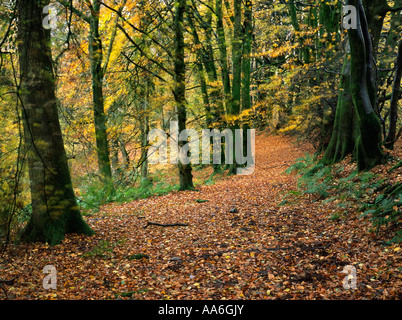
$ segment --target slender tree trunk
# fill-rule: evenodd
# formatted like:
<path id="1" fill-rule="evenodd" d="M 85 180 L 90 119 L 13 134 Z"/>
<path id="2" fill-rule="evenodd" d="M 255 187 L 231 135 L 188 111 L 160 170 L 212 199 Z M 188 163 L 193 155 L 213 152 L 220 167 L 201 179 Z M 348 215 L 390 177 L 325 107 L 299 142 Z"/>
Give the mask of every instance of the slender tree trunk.
<path id="1" fill-rule="evenodd" d="M 296 8 L 294 1 L 295 0 L 289 0 L 288 5 L 291 22 L 291 23 L 293 27 L 296 32 L 301 33 L 302 31 L 299 24 L 297 17 L 297 13 Z M 310 51 L 308 47 L 304 45 L 304 36 L 299 36 L 298 40 L 300 45 L 300 52 L 301 62 L 304 64 L 308 64 L 310 61 Z"/>
<path id="2" fill-rule="evenodd" d="M 216 8 L 215 6 L 217 20 L 216 23 L 217 36 L 219 52 L 219 57 L 221 69 L 221 74 L 223 86 L 224 97 L 226 113 L 232 109 L 231 104 L 232 99 L 231 94 L 231 87 L 229 75 L 227 52 L 227 47 L 224 27 L 223 20 L 223 13 L 222 0 L 216 0 Z"/>
<path id="3" fill-rule="evenodd" d="M 209 101 L 210 101 L 212 117 L 212 121 L 216 122 L 220 120 L 224 113 L 224 104 L 220 96 L 221 92 L 221 88 L 216 85 L 218 78 L 217 69 L 216 71 L 214 52 L 212 42 L 212 33 L 213 35 L 212 20 L 213 0 L 208 0 L 208 5 L 210 9 L 206 12 L 206 21 L 202 25 L 204 30 L 205 36 L 205 42 L 206 44 L 202 51 L 203 52 L 202 57 L 203 63 L 207 74 L 210 85 Z"/>
<path id="4" fill-rule="evenodd" d="M 103 178 L 104 182 L 108 187 L 112 188 L 112 173 L 110 161 L 108 141 L 106 127 L 106 116 L 104 110 L 103 87 L 103 76 L 102 62 L 103 58 L 102 49 L 102 45 L 99 32 L 99 28 L 100 0 L 94 0 L 92 6 L 92 10 L 90 18 L 89 55 L 90 53 L 90 65 L 92 80 L 93 106 L 94 116 L 95 131 L 97 151 L 99 172 Z"/>
<path id="5" fill-rule="evenodd" d="M 400 97 L 401 91 L 402 64 L 402 40 L 401 40 L 398 47 L 398 54 L 397 59 L 395 65 L 395 74 L 393 86 L 392 96 L 391 96 L 389 120 L 390 121 L 388 133 L 384 144 L 386 148 L 393 149 L 396 141 L 397 128 L 398 118 L 398 102 Z"/>
<path id="6" fill-rule="evenodd" d="M 199 38 L 198 33 L 195 27 L 192 17 L 189 14 L 188 20 L 193 38 L 196 49 L 196 62 L 199 80 L 200 80 L 201 90 L 205 112 L 206 117 L 205 118 L 205 123 L 207 128 L 211 128 L 212 120 L 213 118 L 211 113 L 211 109 L 209 96 L 207 88 L 207 84 L 205 74 L 203 59 L 202 45 Z"/>
<path id="7" fill-rule="evenodd" d="M 179 129 L 179 133 L 186 129 L 186 121 L 187 117 L 186 112 L 186 104 L 185 93 L 186 89 L 185 78 L 184 42 L 183 27 L 184 14 L 186 6 L 186 0 L 176 0 L 175 3 L 174 22 L 173 26 L 174 30 L 175 38 L 174 67 L 175 82 L 174 87 L 174 93 L 177 109 L 177 117 Z M 179 157 L 178 165 L 180 184 L 180 190 L 189 190 L 194 189 L 191 164 L 185 164 L 181 162 Z M 186 141 L 178 141 L 179 148 L 182 148 Z"/>
<path id="8" fill-rule="evenodd" d="M 242 0 L 234 0 L 234 25 L 232 45 L 232 62 L 233 68 L 232 91 L 232 96 L 233 100 L 231 105 L 231 109 L 229 112 L 230 115 L 237 115 L 240 113 L 241 99 L 241 82 L 242 48 L 242 31 L 241 18 L 242 20 L 241 6 Z"/>
<path id="9" fill-rule="evenodd" d="M 50 44 L 50 32 L 42 27 L 43 7 L 49 4 L 48 0 L 35 1 L 29 0 L 18 0 L 18 49 L 20 68 L 20 94 L 24 124 L 25 145 L 28 150 L 28 165 L 32 205 L 32 214 L 28 223 L 20 236 L 23 241 L 33 242 L 37 241 L 49 243 L 53 245 L 60 243 L 64 238 L 64 234 L 71 233 L 93 234 L 93 232 L 82 218 L 74 194 L 61 132 L 58 115 L 55 93 L 55 83 L 53 73 Z"/>
<path id="10" fill-rule="evenodd" d="M 243 49 L 242 66 L 242 110 L 250 109 L 251 107 L 250 89 L 251 75 L 251 52 L 253 33 L 252 8 L 252 0 L 246 0 L 245 4 L 244 23 Z"/>
<path id="11" fill-rule="evenodd" d="M 143 102 L 143 106 L 140 127 L 141 125 L 141 180 L 141 184 L 146 184 L 148 181 L 148 160 L 147 156 L 148 148 L 149 121 L 148 108 L 148 101 L 149 97 L 147 93 L 145 101 Z M 148 92 L 148 87 L 147 89 Z M 148 86 L 148 82 L 147 85 Z"/>
<path id="12" fill-rule="evenodd" d="M 120 152 L 122 153 L 123 160 L 124 162 L 123 169 L 126 170 L 129 168 L 130 164 L 130 158 L 125 146 L 125 144 L 122 138 L 120 138 L 119 141 Z"/>
<path id="13" fill-rule="evenodd" d="M 205 23 L 202 23 L 202 28 L 203 26 L 205 37 L 205 47 L 204 54 L 205 60 L 205 65 L 209 80 L 213 79 L 216 80 L 217 78 L 217 74 L 214 60 L 214 56 L 212 42 L 212 12 L 209 8 L 206 14 L 206 19 Z M 208 4 L 211 9 L 213 5 L 212 0 L 208 0 Z"/>
<path id="14" fill-rule="evenodd" d="M 104 110 L 103 87 L 103 79 L 105 71 L 107 67 L 116 33 L 116 28 L 118 25 L 118 18 L 116 18 L 116 23 L 113 30 L 108 51 L 106 57 L 105 66 L 102 67 L 103 54 L 101 38 L 99 32 L 99 20 L 101 0 L 93 0 L 91 5 L 90 1 L 86 2 L 90 5 L 90 14 L 87 16 L 81 11 L 72 6 L 69 1 L 63 0 L 59 2 L 66 8 L 70 10 L 84 21 L 89 24 L 89 35 L 88 44 L 90 63 L 90 67 L 92 82 L 93 108 L 96 144 L 96 149 L 98 161 L 98 169 L 104 183 L 110 191 L 113 191 L 112 172 L 109 151 L 108 141 L 106 127 L 106 116 Z M 124 7 L 125 1 L 123 3 L 119 10 Z"/>
<path id="15" fill-rule="evenodd" d="M 121 166 L 120 168 L 118 153 L 120 148 L 119 147 L 119 142 L 117 137 L 112 140 L 111 158 L 111 162 L 114 173 L 118 177 L 121 171 Z"/>
<path id="16" fill-rule="evenodd" d="M 233 163 L 229 165 L 228 175 L 235 174 L 237 167 L 235 153 L 236 147 L 235 130 L 240 128 L 238 116 L 239 116 L 241 109 L 241 89 L 242 57 L 242 23 L 241 25 L 242 17 L 242 0 L 234 0 L 233 30 L 232 49 L 232 67 L 233 71 L 232 84 L 232 100 L 230 104 L 230 108 L 227 110 L 228 122 L 228 126 L 232 133 L 233 143 L 231 152 L 233 157 Z"/>

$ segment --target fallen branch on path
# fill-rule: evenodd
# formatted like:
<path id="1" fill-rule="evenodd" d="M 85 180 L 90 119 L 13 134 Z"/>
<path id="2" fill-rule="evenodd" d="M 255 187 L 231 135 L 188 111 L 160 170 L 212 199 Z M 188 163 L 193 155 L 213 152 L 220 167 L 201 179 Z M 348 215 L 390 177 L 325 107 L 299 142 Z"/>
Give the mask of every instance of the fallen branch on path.
<path id="1" fill-rule="evenodd" d="M 8 300 L 7 289 L 6 291 L 5 285 L 13 285 L 15 280 L 15 279 L 8 280 L 0 279 L 0 287 L 5 295 L 7 300 Z"/>
<path id="2" fill-rule="evenodd" d="M 261 168 L 263 169 L 267 169 L 280 168 L 286 166 L 290 166 L 291 164 L 291 162 L 287 161 L 288 162 L 283 162 L 285 163 L 277 165 L 273 166 L 267 167 L 262 166 Z"/>
<path id="3" fill-rule="evenodd" d="M 6 280 L 2 279 L 0 279 L 0 284 L 3 284 L 10 285 L 14 284 L 15 279 Z"/>
<path id="4" fill-rule="evenodd" d="M 167 227 L 182 226 L 188 226 L 188 224 L 179 223 L 167 224 L 163 224 L 152 222 L 147 222 L 147 224 L 142 228 L 146 228 L 151 225 L 159 226 L 163 227 Z"/>

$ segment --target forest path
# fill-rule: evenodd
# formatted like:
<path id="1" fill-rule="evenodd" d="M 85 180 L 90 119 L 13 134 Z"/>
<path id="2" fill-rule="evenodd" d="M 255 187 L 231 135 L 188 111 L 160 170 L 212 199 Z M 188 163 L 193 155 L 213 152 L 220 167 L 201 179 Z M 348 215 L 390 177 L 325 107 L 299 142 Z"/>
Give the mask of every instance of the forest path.
<path id="1" fill-rule="evenodd" d="M 130 246 L 150 256 L 148 267 L 156 275 L 155 286 L 160 288 L 154 292 L 147 292 L 146 297 L 182 299 L 235 298 L 247 299 L 270 298 L 339 298 L 378 297 L 398 294 L 392 287 L 384 292 L 383 284 L 376 283 L 381 290 L 367 289 L 365 285 L 373 286 L 371 279 L 378 270 L 372 263 L 373 256 L 386 260 L 395 258 L 384 256 L 384 248 L 374 243 L 367 233 L 371 223 L 352 216 L 341 221 L 332 221 L 328 219 L 339 208 L 314 201 L 313 197 L 306 195 L 292 196 L 292 191 L 297 190 L 297 177 L 283 173 L 287 167 L 308 151 L 313 150 L 298 145 L 290 138 L 261 134 L 256 137 L 256 167 L 253 175 L 227 177 L 213 185 L 197 187 L 198 191 L 173 192 L 167 195 L 141 200 L 118 206 L 118 212 L 131 212 L 137 217 L 129 222 L 124 218 L 115 233 L 121 235 L 132 231 Z M 360 269 L 360 291 L 343 289 L 342 282 L 344 276 L 341 272 L 347 264 Z M 165 224 L 184 223 L 189 227 L 172 227 L 148 226 L 145 230 L 146 222 Z M 155 262 L 159 272 L 149 266 Z M 197 199 L 209 200 L 198 204 Z M 393 273 L 387 269 L 386 274 Z"/>
<path id="2" fill-rule="evenodd" d="M 400 262 L 400 246 L 387 247 L 372 239 L 367 231 L 371 224 L 353 214 L 341 220 L 333 221 L 328 217 L 339 209 L 332 204 L 324 204 L 306 195 L 293 196 L 297 183 L 296 176 L 284 174 L 284 170 L 296 159 L 304 155 L 305 150 L 286 138 L 262 135 L 256 136 L 256 168 L 253 175 L 228 177 L 208 186 L 200 186 L 198 191 L 173 192 L 166 195 L 120 204 L 107 204 L 97 213 L 85 218 L 96 233 L 91 237 L 68 235 L 63 243 L 55 247 L 39 244 L 10 246 L 9 252 L 12 262 L 4 270 L 18 279 L 11 292 L 18 298 L 97 299 L 112 298 L 147 299 L 350 299 L 397 298 L 401 293 Z M 42 269 L 47 264 L 56 265 L 58 289 L 53 291 L 41 289 Z M 340 273 L 348 264 L 357 269 L 357 290 L 345 290 L 342 284 L 345 274 Z M 162 224 L 184 224 L 189 226 L 164 227 L 155 225 L 147 226 L 147 222 Z M 209 201 L 197 203 L 197 199 Z"/>

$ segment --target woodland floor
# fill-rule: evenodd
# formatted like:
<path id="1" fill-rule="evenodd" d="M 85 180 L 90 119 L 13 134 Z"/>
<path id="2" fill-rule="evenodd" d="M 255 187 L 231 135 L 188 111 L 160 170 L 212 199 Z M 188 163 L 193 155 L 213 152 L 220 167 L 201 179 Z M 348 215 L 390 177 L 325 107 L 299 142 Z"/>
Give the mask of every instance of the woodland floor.
<path id="1" fill-rule="evenodd" d="M 371 222 L 352 212 L 339 220 L 329 220 L 336 209 L 332 203 L 324 203 L 304 194 L 284 205 L 280 204 L 289 191 L 297 189 L 297 176 L 284 174 L 284 170 L 296 159 L 304 155 L 308 150 L 283 137 L 260 134 L 256 140 L 256 167 L 254 175 L 226 177 L 213 185 L 197 187 L 199 191 L 177 192 L 122 204 L 110 204 L 103 206 L 99 212 L 84 217 L 96 233 L 90 237 L 68 235 L 62 244 L 53 247 L 43 244 L 9 244 L 0 264 L 0 279 L 16 278 L 14 284 L 7 287 L 9 299 L 401 299 L 402 278 L 401 247 L 397 244 L 385 245 L 383 240 L 369 233 Z M 55 265 L 57 272 L 57 290 L 43 290 L 42 282 L 45 275 L 42 271 L 45 265 Z M 345 290 L 342 285 L 345 274 L 341 273 L 346 265 L 353 265 L 357 271 L 357 290 Z M 155 225 L 146 226 L 148 222 L 167 224 L 181 223 L 189 226 L 162 227 Z M 0 300 L 5 296 L 0 290 Z"/>

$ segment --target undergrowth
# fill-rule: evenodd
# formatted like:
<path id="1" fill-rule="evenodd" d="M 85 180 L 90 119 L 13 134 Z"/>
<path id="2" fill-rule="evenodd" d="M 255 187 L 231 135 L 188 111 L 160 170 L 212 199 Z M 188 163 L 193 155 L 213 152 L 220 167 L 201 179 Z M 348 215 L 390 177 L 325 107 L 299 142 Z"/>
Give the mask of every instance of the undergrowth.
<path id="1" fill-rule="evenodd" d="M 146 198 L 153 196 L 163 195 L 179 189 L 179 184 L 171 184 L 162 178 L 159 178 L 152 181 L 151 180 L 141 183 L 137 183 L 130 185 L 123 184 L 115 185 L 113 192 L 106 186 L 102 186 L 98 178 L 89 177 L 80 185 L 80 195 L 77 199 L 82 210 L 84 211 L 83 214 L 90 211 L 97 211 L 99 207 L 105 204 L 114 202 L 121 203 Z"/>
<path id="2" fill-rule="evenodd" d="M 386 173 L 382 174 L 376 174 L 371 171 L 358 172 L 356 169 L 351 170 L 351 166 L 344 161 L 340 163 L 330 166 L 325 166 L 317 163 L 316 159 L 311 154 L 307 154 L 302 158 L 300 158 L 284 172 L 288 174 L 296 173 L 300 176 L 298 180 L 298 193 L 303 194 L 310 194 L 314 196 L 316 201 L 333 202 L 338 206 L 340 210 L 328 218 L 331 220 L 338 220 L 342 218 L 342 214 L 346 214 L 352 210 L 360 212 L 362 216 L 366 216 L 371 220 L 374 232 L 378 235 L 381 230 L 385 232 L 390 239 L 390 242 L 402 242 L 402 234 L 401 225 L 402 215 L 401 211 L 402 197 L 402 182 L 392 183 L 389 182 L 389 177 Z M 388 172 L 392 172 L 392 168 Z"/>
<path id="3" fill-rule="evenodd" d="M 77 200 L 84 215 L 98 211 L 100 206 L 109 203 L 121 203 L 163 195 L 179 190 L 179 185 L 178 181 L 171 179 L 171 173 L 163 170 L 157 170 L 151 175 L 149 179 L 142 182 L 136 181 L 129 183 L 115 183 L 113 191 L 106 186 L 102 186 L 98 176 L 89 174 L 81 178 Z M 194 177 L 195 184 L 211 185 L 222 178 L 224 174 L 215 173 L 209 174 L 208 171 L 202 172 L 204 168 L 200 168 L 198 174 L 199 177 Z"/>

